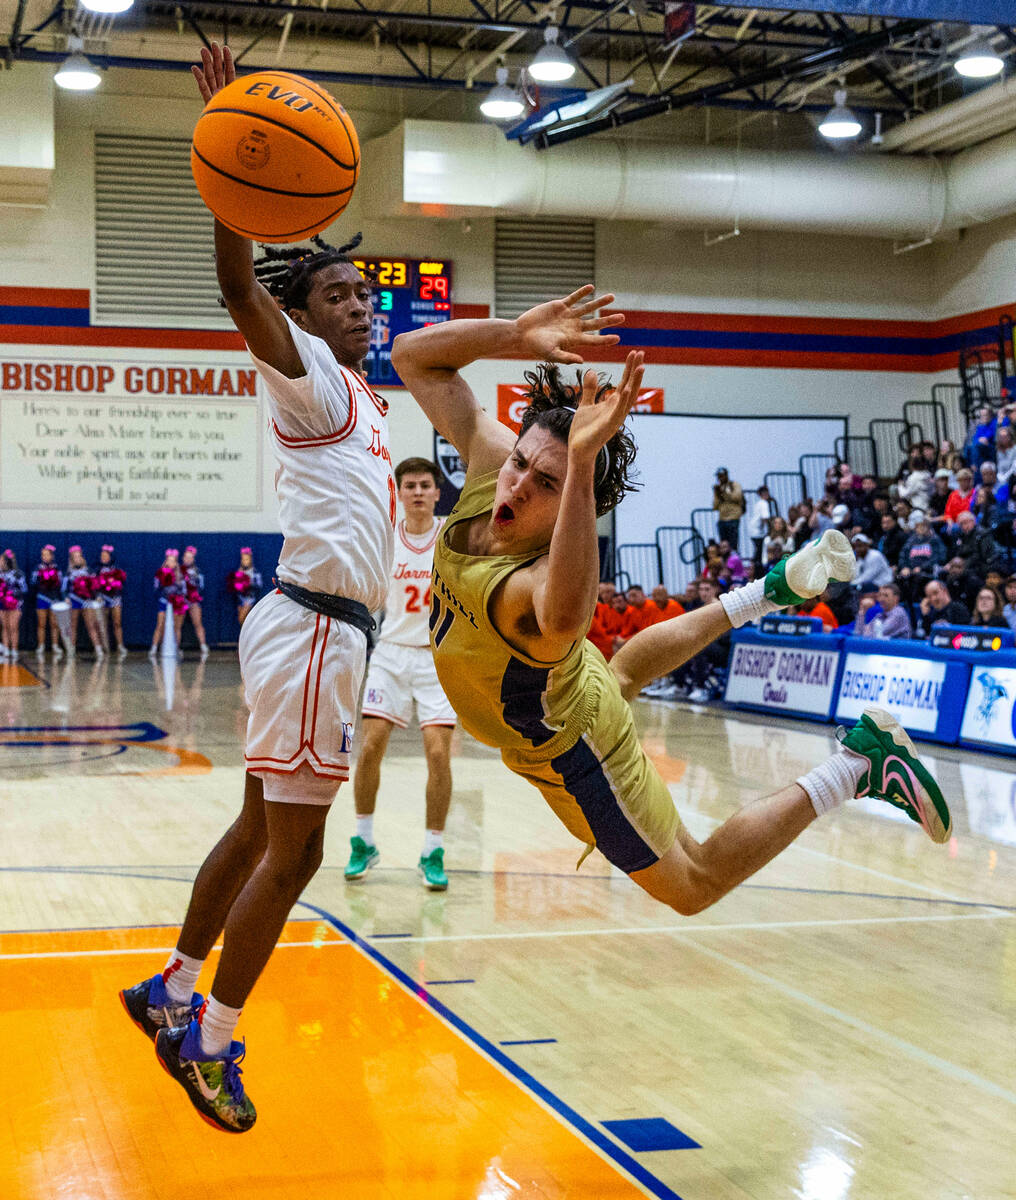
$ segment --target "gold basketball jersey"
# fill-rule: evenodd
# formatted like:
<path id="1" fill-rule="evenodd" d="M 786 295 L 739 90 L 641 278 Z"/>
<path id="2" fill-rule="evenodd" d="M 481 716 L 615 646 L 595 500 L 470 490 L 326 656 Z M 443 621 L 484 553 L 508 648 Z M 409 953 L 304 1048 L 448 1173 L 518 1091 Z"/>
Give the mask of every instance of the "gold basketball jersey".
<path id="1" fill-rule="evenodd" d="M 487 613 L 495 589 L 514 571 L 536 560 L 540 554 L 477 556 L 456 552 L 448 544 L 455 526 L 492 509 L 498 471 L 468 480 L 457 504 L 440 533 L 435 551 L 430 622 L 431 644 L 440 681 L 464 728 L 478 740 L 506 751 L 538 751 L 537 758 L 548 759 L 577 740 L 596 711 L 599 688 L 589 661 L 596 658 L 605 672 L 603 658 L 590 642 L 580 638 L 561 660 L 551 663 L 536 661 L 508 643 L 495 628 Z"/>

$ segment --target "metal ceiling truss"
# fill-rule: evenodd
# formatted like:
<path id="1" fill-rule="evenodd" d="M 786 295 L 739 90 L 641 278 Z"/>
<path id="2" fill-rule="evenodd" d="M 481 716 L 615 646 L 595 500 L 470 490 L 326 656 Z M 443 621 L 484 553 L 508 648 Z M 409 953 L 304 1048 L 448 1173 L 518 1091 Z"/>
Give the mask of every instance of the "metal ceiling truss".
<path id="1" fill-rule="evenodd" d="M 47 12 L 38 0 L 0 0 L 0 22 L 8 26 L 6 66 L 19 59 L 60 60 L 66 52 L 65 35 L 74 28 L 86 37 L 86 51 L 98 66 L 185 70 L 194 57 L 194 33 L 204 42 L 229 39 L 240 62 L 301 68 L 301 57 L 308 61 L 307 73 L 328 82 L 452 92 L 491 86 L 494 65 L 503 60 L 516 73 L 540 47 L 547 24 L 559 24 L 559 40 L 594 89 L 631 77 L 635 80 L 624 104 L 598 119 L 540 135 L 533 143 L 543 147 L 695 106 L 791 114 L 824 111 L 839 79 L 845 79 L 854 109 L 881 111 L 892 122 L 935 108 L 963 93 L 949 63 L 949 53 L 972 35 L 968 27 L 920 18 L 893 19 L 844 14 L 849 5 L 829 0 L 830 12 L 764 10 L 737 5 L 697 5 L 693 30 L 685 40 L 671 45 L 664 36 L 662 0 L 382 0 L 383 8 L 360 0 L 317 0 L 139 0 L 130 12 L 99 25 L 72 0 L 62 0 Z M 1016 32 L 1008 25 L 993 31 L 999 51 L 1016 62 Z M 372 42 L 375 62 L 364 69 L 371 56 L 361 48 Z"/>

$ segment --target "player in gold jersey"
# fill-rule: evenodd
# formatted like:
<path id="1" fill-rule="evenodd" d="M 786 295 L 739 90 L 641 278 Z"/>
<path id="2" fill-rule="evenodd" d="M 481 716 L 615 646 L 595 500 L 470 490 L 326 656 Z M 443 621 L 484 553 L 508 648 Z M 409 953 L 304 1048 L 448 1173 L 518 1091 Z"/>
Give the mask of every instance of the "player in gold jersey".
<path id="1" fill-rule="evenodd" d="M 830 759 L 780 791 L 734 814 L 701 844 L 684 829 L 663 781 L 640 748 L 629 703 L 650 680 L 675 669 L 726 631 L 823 591 L 830 578 L 852 579 L 856 564 L 846 538 L 832 530 L 774 568 L 765 579 L 726 594 L 715 603 L 647 628 L 629 640 L 608 664 L 585 637 L 596 603 L 599 561 L 595 517 L 611 509 L 633 485 L 628 476 L 636 449 L 622 426 L 638 395 L 643 369 L 642 353 L 629 353 L 620 384 L 613 390 L 589 370 L 572 386 L 563 381 L 557 364 L 582 363 L 581 350 L 619 341 L 610 331 L 624 317 L 603 312 L 614 296 L 594 298 L 589 285 L 566 298 L 538 306 L 514 320 L 453 321 L 398 336 L 393 346 L 392 363 L 440 434 L 453 444 L 468 466 L 464 491 L 442 530 L 435 551 L 430 628 L 439 679 L 467 731 L 499 749 L 508 768 L 534 783 L 575 837 L 598 848 L 647 892 L 685 915 L 701 911 L 771 860 L 822 813 L 856 795 L 874 794 L 904 809 L 936 841 L 947 840 L 951 823 L 945 801 L 903 730 L 888 713 L 869 709 Z M 549 361 L 528 376 L 531 402 L 519 437 L 484 413 L 459 370 L 478 358 L 533 357 Z"/>

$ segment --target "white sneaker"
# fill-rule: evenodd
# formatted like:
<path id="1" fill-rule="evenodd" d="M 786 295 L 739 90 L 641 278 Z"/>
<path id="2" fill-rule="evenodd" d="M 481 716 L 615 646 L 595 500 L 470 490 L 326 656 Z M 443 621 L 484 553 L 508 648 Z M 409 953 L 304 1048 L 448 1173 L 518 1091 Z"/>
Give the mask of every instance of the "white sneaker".
<path id="1" fill-rule="evenodd" d="M 41 645 L 36 648 L 35 655 L 37 659 L 43 659 L 45 655 L 45 649 L 44 645 Z"/>
<path id="2" fill-rule="evenodd" d="M 206 659 L 210 651 L 208 646 L 205 642 L 200 645 L 200 650 L 201 658 Z"/>
<path id="3" fill-rule="evenodd" d="M 676 684 L 667 684 L 656 693 L 656 699 L 667 700 L 675 700 L 681 698 L 684 694 L 682 690 Z"/>
<path id="4" fill-rule="evenodd" d="M 765 581 L 765 595 L 776 603 L 786 606 L 822 594 L 831 579 L 848 582 L 854 578 L 857 570 L 857 562 L 850 543 L 841 531 L 829 529 L 819 539 L 808 543 L 800 550 L 778 564 L 767 575 Z"/>
<path id="5" fill-rule="evenodd" d="M 689 692 L 688 697 L 690 702 L 702 704 L 709 702 L 711 698 L 709 691 L 703 688 L 694 688 Z"/>
<path id="6" fill-rule="evenodd" d="M 120 645 L 117 652 L 119 658 L 124 658 L 128 656 L 128 651 L 125 645 Z"/>
<path id="7" fill-rule="evenodd" d="M 53 655 L 54 659 L 58 659 L 63 657 L 64 651 L 58 644 L 53 647 Z"/>
<path id="8" fill-rule="evenodd" d="M 156 645 L 152 645 L 149 650 L 147 655 L 150 659 L 154 659 L 157 655 L 158 651 L 158 647 Z"/>
<path id="9" fill-rule="evenodd" d="M 105 656 L 105 652 L 102 646 L 100 645 L 94 648 L 95 656 L 97 660 L 102 660 Z"/>
<path id="10" fill-rule="evenodd" d="M 11 653 L 10 658 L 11 656 L 11 661 L 17 661 L 19 658 L 19 651 L 15 648 Z"/>

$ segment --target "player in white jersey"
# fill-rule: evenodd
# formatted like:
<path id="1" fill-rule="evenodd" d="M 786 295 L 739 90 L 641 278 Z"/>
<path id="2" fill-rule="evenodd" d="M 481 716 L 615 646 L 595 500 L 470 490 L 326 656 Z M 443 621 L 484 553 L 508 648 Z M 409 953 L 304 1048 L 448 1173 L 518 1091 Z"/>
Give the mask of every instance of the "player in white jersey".
<path id="1" fill-rule="evenodd" d="M 337 251 L 315 238 L 317 248 L 270 250 L 255 270 L 251 243 L 215 221 L 217 277 L 225 303 L 267 387 L 280 522 L 285 539 L 277 570 L 277 589 L 259 602 L 243 625 L 239 653 L 249 717 L 246 742 L 247 773 L 243 809 L 198 872 L 182 932 L 163 972 L 120 993 L 130 1017 L 156 1042 L 156 1055 L 206 1121 L 230 1133 L 248 1130 L 257 1116 L 238 1076 L 243 1045 L 231 1038 L 242 1007 L 274 948 L 291 909 L 321 862 L 325 819 L 340 782 L 347 778 L 357 704 L 366 658 L 366 634 L 387 593 L 394 545 L 396 491 L 387 444 L 386 405 L 366 385 L 359 368 L 370 347 L 372 308 L 370 288 L 346 253 L 360 238 Z M 203 66 L 194 70 L 204 102 L 235 77 L 230 52 L 202 50 Z M 193 991 L 200 967 L 221 933 L 224 946 L 206 1003 Z"/>
<path id="2" fill-rule="evenodd" d="M 405 516 L 397 526 L 394 563 L 380 636 L 370 660 L 362 707 L 362 722 L 354 784 L 356 830 L 344 876 L 348 880 L 361 879 L 380 857 L 374 841 L 373 819 L 380 780 L 380 768 L 393 726 L 406 728 L 416 703 L 427 765 L 425 840 L 418 867 L 426 888 L 442 892 L 449 885 L 444 868 L 443 833 L 451 798 L 450 746 L 456 716 L 438 680 L 429 635 L 430 588 L 434 549 L 443 520 L 433 515 L 440 493 L 438 467 L 424 458 L 408 458 L 395 467 L 398 494 Z"/>

